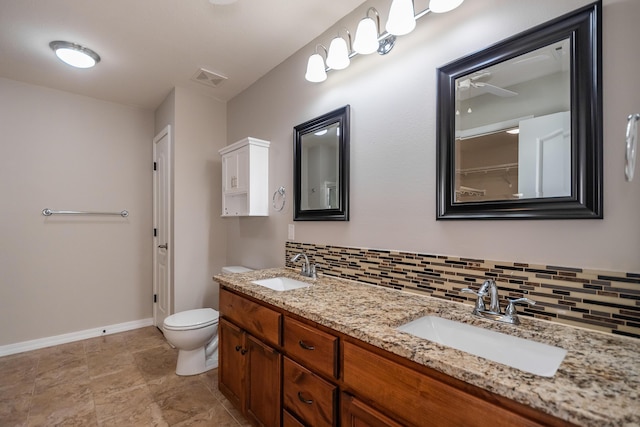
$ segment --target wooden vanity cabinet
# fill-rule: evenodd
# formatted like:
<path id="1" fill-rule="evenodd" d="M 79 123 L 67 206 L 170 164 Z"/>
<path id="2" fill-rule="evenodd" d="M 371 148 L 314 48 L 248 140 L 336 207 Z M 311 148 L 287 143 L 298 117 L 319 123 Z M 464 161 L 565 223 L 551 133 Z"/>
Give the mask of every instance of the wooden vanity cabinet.
<path id="1" fill-rule="evenodd" d="M 264 341 L 270 341 L 277 345 L 280 339 L 281 314 L 225 290 L 220 291 L 220 306 L 222 317 L 219 322 L 219 364 L 218 377 L 220 391 L 256 426 L 279 427 L 281 422 L 281 376 L 282 356 L 280 352 Z"/>
<path id="2" fill-rule="evenodd" d="M 402 424 L 417 426 L 434 426 L 443 427 L 452 426 L 533 427 L 570 425 L 563 421 L 511 401 L 512 408 L 517 406 L 521 413 L 505 408 L 505 400 L 469 385 L 464 388 L 485 394 L 484 398 L 396 362 L 350 342 L 342 342 L 343 369 L 343 385 L 345 389 L 368 402 L 374 402 L 378 409 Z M 357 416 L 361 416 L 362 405 L 357 405 Z"/>
<path id="3" fill-rule="evenodd" d="M 281 309 L 267 306 L 223 288 L 220 293 L 220 351 L 219 388 L 228 399 L 245 414 L 254 425 L 293 427 L 308 426 L 379 427 L 419 426 L 510 427 L 568 427 L 574 425 L 560 419 L 438 372 L 312 322 Z"/>

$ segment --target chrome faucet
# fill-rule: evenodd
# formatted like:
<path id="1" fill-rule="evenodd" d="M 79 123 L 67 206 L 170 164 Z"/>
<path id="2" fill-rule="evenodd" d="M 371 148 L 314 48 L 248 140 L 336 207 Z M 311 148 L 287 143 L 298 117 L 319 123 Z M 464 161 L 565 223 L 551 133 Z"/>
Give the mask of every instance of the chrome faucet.
<path id="1" fill-rule="evenodd" d="M 304 257 L 304 263 L 301 268 L 301 275 L 307 277 L 313 278 L 313 279 L 317 278 L 316 272 L 316 268 L 315 264 L 310 264 L 307 256 L 303 253 L 298 253 L 289 260 L 292 262 L 296 262 L 301 256 Z"/>
<path id="2" fill-rule="evenodd" d="M 498 288 L 494 280 L 486 280 L 477 292 L 469 288 L 465 288 L 460 291 L 474 294 L 478 297 L 474 309 L 472 313 L 477 316 L 516 325 L 520 323 L 515 306 L 515 304 L 524 303 L 531 305 L 535 305 L 535 301 L 531 300 L 527 298 L 509 299 L 507 307 L 504 313 L 501 312 L 499 301 Z M 490 302 L 489 309 L 486 309 L 484 298 L 488 293 L 490 297 Z"/>

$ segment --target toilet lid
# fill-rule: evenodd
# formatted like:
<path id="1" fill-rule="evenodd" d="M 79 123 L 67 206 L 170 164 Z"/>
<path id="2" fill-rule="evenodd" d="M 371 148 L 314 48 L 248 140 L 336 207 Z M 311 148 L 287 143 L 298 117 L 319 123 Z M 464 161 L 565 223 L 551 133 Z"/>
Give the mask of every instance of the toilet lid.
<path id="1" fill-rule="evenodd" d="M 164 321 L 164 327 L 175 330 L 188 329 L 198 329 L 218 323 L 219 312 L 210 308 L 204 308 L 202 309 L 197 309 L 184 311 L 168 316 Z"/>

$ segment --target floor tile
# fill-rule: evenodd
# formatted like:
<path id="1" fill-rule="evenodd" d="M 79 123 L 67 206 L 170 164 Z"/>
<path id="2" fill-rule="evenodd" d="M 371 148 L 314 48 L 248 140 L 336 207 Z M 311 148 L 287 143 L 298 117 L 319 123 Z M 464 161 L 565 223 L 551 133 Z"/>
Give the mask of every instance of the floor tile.
<path id="1" fill-rule="evenodd" d="M 168 345 L 161 332 L 153 326 L 131 331 L 89 339 L 0 358 L 0 426 L 22 427 L 33 426 L 76 426 L 80 427 L 133 426 L 182 427 L 193 426 L 244 427 L 250 425 L 218 390 L 217 369 L 195 376 L 179 376 L 175 374 L 178 351 Z"/>
<path id="2" fill-rule="evenodd" d="M 133 354 L 136 364 L 143 376 L 147 380 L 151 380 L 171 374 L 175 374 L 177 359 L 177 350 L 171 348 L 168 344 L 165 343 L 161 345 L 153 348 L 135 352 Z"/>

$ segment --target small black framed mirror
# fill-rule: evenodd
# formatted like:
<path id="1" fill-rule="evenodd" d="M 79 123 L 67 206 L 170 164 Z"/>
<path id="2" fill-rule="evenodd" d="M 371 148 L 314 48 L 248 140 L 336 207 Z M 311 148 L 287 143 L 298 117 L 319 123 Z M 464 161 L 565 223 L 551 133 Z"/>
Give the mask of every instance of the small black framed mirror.
<path id="1" fill-rule="evenodd" d="M 437 142 L 437 219 L 602 219 L 602 3 L 598 1 L 446 65 L 438 69 Z"/>
<path id="2" fill-rule="evenodd" d="M 340 108 L 310 120 L 294 127 L 294 221 L 349 221 L 349 161 L 350 125 L 350 105 Z"/>

